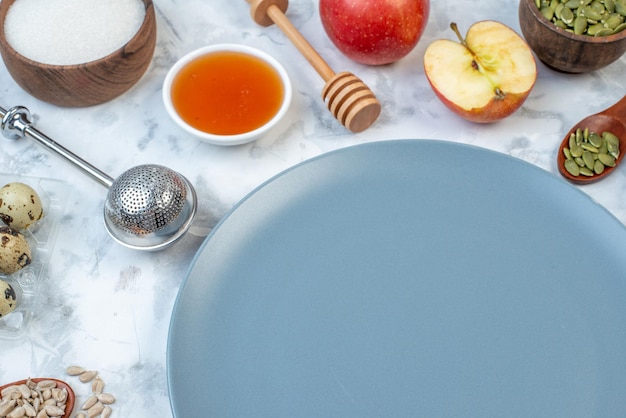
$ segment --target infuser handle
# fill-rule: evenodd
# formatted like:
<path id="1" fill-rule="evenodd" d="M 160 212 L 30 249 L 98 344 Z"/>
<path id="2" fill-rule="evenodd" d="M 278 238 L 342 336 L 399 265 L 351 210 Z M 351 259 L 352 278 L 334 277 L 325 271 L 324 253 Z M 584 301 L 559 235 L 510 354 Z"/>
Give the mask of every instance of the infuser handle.
<path id="1" fill-rule="evenodd" d="M 7 111 L 0 107 L 0 116 L 2 120 L 0 127 L 4 136 L 10 139 L 19 139 L 27 136 L 68 161 L 83 171 L 88 175 L 104 186 L 108 188 L 112 185 L 114 180 L 108 175 L 76 155 L 33 127 L 30 121 L 30 112 L 26 107 L 20 106 L 14 106 Z"/>

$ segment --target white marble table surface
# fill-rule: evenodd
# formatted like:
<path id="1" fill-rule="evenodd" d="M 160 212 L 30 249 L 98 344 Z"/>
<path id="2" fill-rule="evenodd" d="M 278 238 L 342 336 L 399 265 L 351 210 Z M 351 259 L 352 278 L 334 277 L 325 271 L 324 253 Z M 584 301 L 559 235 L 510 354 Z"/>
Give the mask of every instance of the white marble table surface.
<path id="1" fill-rule="evenodd" d="M 427 45 L 436 38 L 455 38 L 447 26 L 454 19 L 463 32 L 476 20 L 497 19 L 519 32 L 516 1 L 476 0 L 432 1 L 428 27 L 414 51 L 398 63 L 382 67 L 365 67 L 352 62 L 335 50 L 320 25 L 317 0 L 293 0 L 287 15 L 335 70 L 352 71 L 370 85 L 382 103 L 383 113 L 375 125 L 361 134 L 350 134 L 332 118 L 319 98 L 323 82 L 276 27 L 260 28 L 250 20 L 247 3 L 242 0 L 155 0 L 159 38 L 151 67 L 138 84 L 122 96 L 102 105 L 78 109 L 59 108 L 30 97 L 15 84 L 4 67 L 0 65 L 0 106 L 6 109 L 19 104 L 30 108 L 37 128 L 113 177 L 136 164 L 159 163 L 183 173 L 195 186 L 199 199 L 199 212 L 192 232 L 171 248 L 156 253 L 131 250 L 113 242 L 103 228 L 102 205 L 106 190 L 66 162 L 27 139 L 12 141 L 0 137 L 0 172 L 24 176 L 51 178 L 67 182 L 72 192 L 58 221 L 60 227 L 50 258 L 38 309 L 22 337 L 0 340 L 0 384 L 32 376 L 57 377 L 74 383 L 81 404 L 90 390 L 64 374 L 69 364 L 97 370 L 117 399 L 114 417 L 171 417 L 166 378 L 166 351 L 169 321 L 177 292 L 192 258 L 210 229 L 246 194 L 272 176 L 307 159 L 340 148 L 372 141 L 407 138 L 448 140 L 488 148 L 532 163 L 558 176 L 555 160 L 558 144 L 569 127 L 587 115 L 607 108 L 626 93 L 626 56 L 601 71 L 573 76 L 552 71 L 540 63 L 537 84 L 523 107 L 507 119 L 486 126 L 463 121 L 441 104 L 427 83 L 423 69 L 423 54 Z M 294 83 L 294 101 L 286 121 L 269 136 L 251 144 L 235 147 L 219 147 L 201 142 L 182 131 L 168 118 L 161 100 L 161 85 L 169 67 L 181 56 L 199 46 L 222 42 L 247 44 L 267 51 L 284 64 Z M 622 167 L 602 182 L 580 188 L 619 219 L 626 223 L 626 170 Z"/>

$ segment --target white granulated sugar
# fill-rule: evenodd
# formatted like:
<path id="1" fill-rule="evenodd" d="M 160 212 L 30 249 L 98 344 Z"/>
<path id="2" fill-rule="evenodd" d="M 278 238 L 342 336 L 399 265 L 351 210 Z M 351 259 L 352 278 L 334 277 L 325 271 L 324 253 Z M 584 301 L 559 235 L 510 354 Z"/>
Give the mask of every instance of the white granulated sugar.
<path id="1" fill-rule="evenodd" d="M 56 65 L 66 65 L 86 63 L 106 56 L 120 48 L 136 34 L 143 21 L 145 14 L 145 6 L 141 0 L 16 0 L 9 10 L 5 20 L 5 35 L 10 45 L 20 54 L 34 61 Z"/>

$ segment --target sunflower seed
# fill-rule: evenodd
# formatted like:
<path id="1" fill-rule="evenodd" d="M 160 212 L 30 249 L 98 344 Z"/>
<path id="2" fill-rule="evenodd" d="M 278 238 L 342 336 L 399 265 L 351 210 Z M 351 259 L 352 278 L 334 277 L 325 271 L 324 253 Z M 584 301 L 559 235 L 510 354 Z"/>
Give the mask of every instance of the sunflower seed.
<path id="1" fill-rule="evenodd" d="M 115 403 L 116 399 L 112 394 L 107 393 L 103 393 L 98 395 L 97 396 L 98 400 L 104 404 L 107 405 Z"/>
<path id="2" fill-rule="evenodd" d="M 104 405 L 100 402 L 97 402 L 97 403 L 87 410 L 87 416 L 88 418 L 92 418 L 96 417 L 102 413 L 104 409 Z"/>
<path id="3" fill-rule="evenodd" d="M 87 410 L 97 403 L 98 401 L 98 397 L 95 395 L 90 395 L 83 404 L 81 408 L 83 410 Z"/>
<path id="4" fill-rule="evenodd" d="M 84 368 L 77 366 L 70 366 L 66 368 L 66 373 L 71 376 L 78 376 L 85 372 L 86 371 Z"/>
<path id="5" fill-rule="evenodd" d="M 22 406 L 18 406 L 10 412 L 7 416 L 7 418 L 21 418 L 25 416 L 25 410 Z"/>
<path id="6" fill-rule="evenodd" d="M 79 379 L 82 383 L 86 383 L 91 381 L 92 380 L 97 376 L 98 372 L 96 371 L 85 371 L 79 375 Z"/>
<path id="7" fill-rule="evenodd" d="M 4 417 L 4 416 L 8 415 L 11 411 L 15 409 L 17 402 L 15 399 L 4 399 L 0 404 L 0 416 Z"/>
<path id="8" fill-rule="evenodd" d="M 62 416 L 65 412 L 64 408 L 54 405 L 46 405 L 44 408 L 45 412 L 50 416 Z"/>
<path id="9" fill-rule="evenodd" d="M 110 417 L 112 413 L 112 409 L 109 405 L 105 406 L 102 412 L 101 417 L 104 418 L 108 418 Z"/>
<path id="10" fill-rule="evenodd" d="M 92 392 L 97 395 L 102 393 L 104 389 L 104 381 L 99 377 L 97 377 L 93 380 L 92 385 Z"/>

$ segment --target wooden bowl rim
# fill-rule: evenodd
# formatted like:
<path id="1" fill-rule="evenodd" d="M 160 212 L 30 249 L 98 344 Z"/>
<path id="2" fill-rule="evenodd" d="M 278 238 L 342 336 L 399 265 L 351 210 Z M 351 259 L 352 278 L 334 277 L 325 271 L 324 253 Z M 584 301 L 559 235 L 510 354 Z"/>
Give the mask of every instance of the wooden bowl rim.
<path id="1" fill-rule="evenodd" d="M 57 387 L 65 388 L 67 390 L 68 394 L 66 402 L 65 415 L 64 413 L 63 418 L 69 418 L 71 415 L 74 409 L 76 398 L 75 392 L 70 385 L 66 382 L 62 380 L 55 378 L 47 378 L 30 378 L 31 381 L 36 383 L 42 381 L 47 380 L 54 381 L 57 385 Z M 29 379 L 23 379 L 17 381 L 6 384 L 0 386 L 0 392 L 7 387 L 26 383 Z"/>
<path id="2" fill-rule="evenodd" d="M 605 36 L 598 36 L 598 37 L 587 35 L 580 35 L 566 31 L 558 27 L 544 17 L 536 6 L 534 0 L 519 0 L 525 3 L 530 10 L 534 18 L 544 27 L 552 32 L 570 39 L 576 41 L 593 44 L 608 44 L 626 39 L 626 29 L 616 34 Z"/>
<path id="3" fill-rule="evenodd" d="M 54 70 L 62 69 L 67 70 L 86 68 L 97 66 L 114 58 L 122 52 L 126 46 L 134 42 L 147 30 L 151 30 L 152 36 L 156 36 L 156 25 L 148 26 L 150 21 L 156 19 L 153 4 L 153 0 L 141 0 L 145 6 L 145 14 L 142 23 L 134 35 L 123 45 L 119 48 L 105 56 L 85 63 L 60 65 L 43 63 L 31 59 L 21 54 L 13 48 L 6 38 L 4 27 L 4 22 L 9 8 L 14 4 L 16 0 L 2 0 L 0 3 L 0 48 L 4 49 L 10 54 L 29 65 L 40 68 Z"/>

